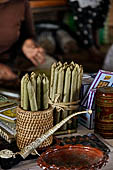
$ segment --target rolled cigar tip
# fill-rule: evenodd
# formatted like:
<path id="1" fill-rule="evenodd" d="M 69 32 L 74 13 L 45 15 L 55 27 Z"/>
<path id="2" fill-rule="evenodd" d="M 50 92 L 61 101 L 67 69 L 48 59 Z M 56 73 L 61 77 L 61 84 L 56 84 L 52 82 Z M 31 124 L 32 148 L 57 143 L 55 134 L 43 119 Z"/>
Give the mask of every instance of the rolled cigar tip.
<path id="1" fill-rule="evenodd" d="M 31 76 L 34 75 L 36 75 L 35 72 L 31 72 Z"/>
<path id="2" fill-rule="evenodd" d="M 57 66 L 62 66 L 62 63 L 59 61 L 57 64 Z"/>
<path id="3" fill-rule="evenodd" d="M 28 77 L 29 79 L 29 76 L 27 72 L 24 77 L 23 75 L 24 78 Z"/>
<path id="4" fill-rule="evenodd" d="M 74 67 L 75 64 L 72 60 L 71 65 L 73 65 Z"/>
<path id="5" fill-rule="evenodd" d="M 46 76 L 44 72 L 42 76 L 44 79 Z"/>
<path id="6" fill-rule="evenodd" d="M 52 67 L 56 67 L 57 63 L 55 62 L 50 66 Z"/>

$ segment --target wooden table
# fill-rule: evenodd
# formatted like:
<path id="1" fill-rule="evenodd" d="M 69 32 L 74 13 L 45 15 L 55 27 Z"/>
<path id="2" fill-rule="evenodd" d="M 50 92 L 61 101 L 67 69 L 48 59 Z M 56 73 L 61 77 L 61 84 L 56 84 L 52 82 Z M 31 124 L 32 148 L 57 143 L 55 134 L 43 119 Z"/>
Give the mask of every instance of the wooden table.
<path id="1" fill-rule="evenodd" d="M 11 169 L 16 170 L 42 170 L 41 168 L 37 166 L 36 162 L 37 160 L 36 159 L 32 160 L 28 160 L 20 163 Z M 102 138 L 99 136 L 98 136 L 110 149 L 111 151 L 109 155 L 109 160 L 106 166 L 100 169 L 103 170 L 113 170 L 113 146 L 112 148 L 113 144 L 113 139 L 109 140 L 106 140 Z M 80 125 L 78 127 L 77 133 L 69 135 L 71 136 L 76 135 L 74 136 L 79 135 L 87 135 L 89 133 L 93 133 L 93 130 L 89 130 L 84 127 Z M 112 144 L 112 146 L 109 145 Z M 67 135 L 62 135 L 65 136 Z M 106 144 L 109 143 L 108 145 Z"/>

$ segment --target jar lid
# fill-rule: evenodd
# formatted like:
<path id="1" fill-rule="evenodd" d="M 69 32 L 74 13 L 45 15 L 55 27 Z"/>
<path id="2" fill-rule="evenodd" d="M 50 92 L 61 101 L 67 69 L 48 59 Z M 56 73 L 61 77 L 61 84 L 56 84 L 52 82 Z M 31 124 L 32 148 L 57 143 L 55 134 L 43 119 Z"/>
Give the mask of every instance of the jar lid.
<path id="1" fill-rule="evenodd" d="M 97 88 L 97 92 L 96 93 L 101 95 L 104 96 L 108 95 L 109 97 L 109 95 L 112 96 L 113 96 L 113 87 L 99 87 L 101 88 Z"/>

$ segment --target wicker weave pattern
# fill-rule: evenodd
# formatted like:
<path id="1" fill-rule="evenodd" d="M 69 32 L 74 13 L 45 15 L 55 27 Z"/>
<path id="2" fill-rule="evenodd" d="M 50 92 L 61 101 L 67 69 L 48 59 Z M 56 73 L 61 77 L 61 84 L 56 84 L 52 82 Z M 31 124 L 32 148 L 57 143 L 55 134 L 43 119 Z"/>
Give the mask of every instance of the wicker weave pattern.
<path id="1" fill-rule="evenodd" d="M 53 109 L 51 106 L 49 109 L 42 111 L 34 112 L 30 111 L 26 111 L 18 107 L 17 110 L 17 121 L 16 125 L 17 133 L 17 145 L 19 148 L 20 149 L 24 148 L 26 146 L 46 132 L 48 130 L 53 127 Z M 53 136 L 50 136 L 49 138 L 42 143 L 39 147 L 40 148 L 42 148 L 48 146 L 52 143 L 53 139 Z"/>

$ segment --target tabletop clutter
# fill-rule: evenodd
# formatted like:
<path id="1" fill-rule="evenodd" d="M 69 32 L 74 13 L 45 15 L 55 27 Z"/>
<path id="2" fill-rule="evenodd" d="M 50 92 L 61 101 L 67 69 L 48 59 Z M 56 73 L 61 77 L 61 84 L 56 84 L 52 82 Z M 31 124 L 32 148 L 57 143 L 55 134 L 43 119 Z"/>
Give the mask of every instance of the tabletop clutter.
<path id="1" fill-rule="evenodd" d="M 73 62 L 69 63 L 65 62 L 65 63 L 58 62 L 51 65 L 51 70 L 50 79 L 44 74 L 36 74 L 35 72 L 27 73 L 22 77 L 21 81 L 20 102 L 16 102 L 15 100 L 2 95 L 0 97 L 0 136 L 6 140 L 10 145 L 15 139 L 18 149 L 20 150 L 19 155 L 24 159 L 30 154 L 36 154 L 38 149 L 42 149 L 45 148 L 50 155 L 44 159 L 45 153 L 44 151 L 43 156 L 39 156 L 38 165 L 41 167 L 57 169 L 64 168 L 64 170 L 72 168 L 75 169 L 83 168 L 90 169 L 96 169 L 101 168 L 108 158 L 108 151 L 107 153 L 100 148 L 94 146 L 87 136 L 80 139 L 73 147 L 70 145 L 66 148 L 67 144 L 62 147 L 56 147 L 56 149 L 51 150 L 51 145 L 53 148 L 53 142 L 54 136 L 59 135 L 66 135 L 76 133 L 79 123 L 89 129 L 94 129 L 94 132 L 99 134 L 103 137 L 113 139 L 113 116 L 112 112 L 113 108 L 113 73 L 102 70 L 100 70 L 95 74 L 83 74 L 83 67 Z M 67 162 L 61 160 L 61 155 L 65 153 L 67 155 L 75 156 L 79 152 L 81 153 L 81 157 L 76 159 L 79 162 L 74 162 L 69 159 L 71 163 Z M 4 155 L 10 155 L 7 159 L 13 157 L 14 161 L 17 157 L 17 153 L 14 159 L 13 153 L 9 154 L 9 151 L 3 150 L 5 151 L 0 151 L 0 158 L 4 165 Z M 83 139 L 91 142 L 88 146 L 83 146 L 80 142 Z M 58 157 L 59 155 L 59 162 L 56 163 L 51 161 L 47 162 L 46 160 L 55 158 L 55 156 Z M 87 163 L 80 166 L 80 160 L 83 164 L 84 160 Z M 92 159 L 92 163 L 88 163 L 88 159 Z M 86 154 L 87 149 L 89 150 L 89 154 Z M 50 151 L 49 152 L 47 148 L 49 147 Z M 75 136 L 75 142 L 77 139 Z M 93 159 L 97 157 L 99 159 Z M 86 157 L 82 156 L 85 154 Z M 61 164 L 62 161 L 65 163 Z M 76 144 L 81 144 L 80 146 Z M 94 153 L 97 152 L 97 155 Z"/>

